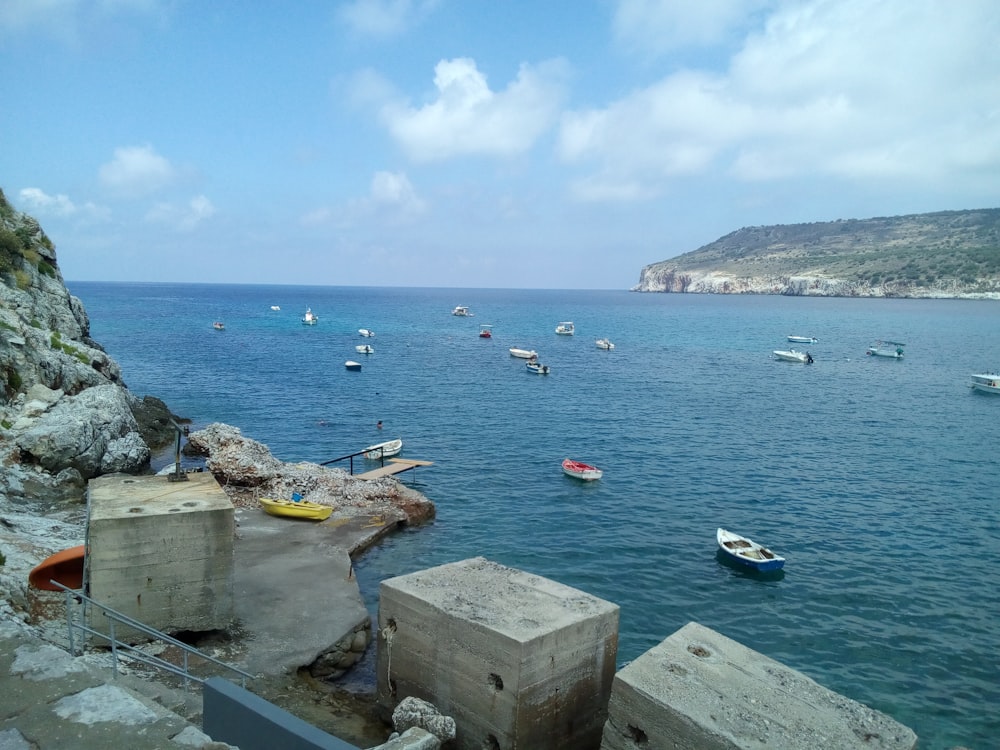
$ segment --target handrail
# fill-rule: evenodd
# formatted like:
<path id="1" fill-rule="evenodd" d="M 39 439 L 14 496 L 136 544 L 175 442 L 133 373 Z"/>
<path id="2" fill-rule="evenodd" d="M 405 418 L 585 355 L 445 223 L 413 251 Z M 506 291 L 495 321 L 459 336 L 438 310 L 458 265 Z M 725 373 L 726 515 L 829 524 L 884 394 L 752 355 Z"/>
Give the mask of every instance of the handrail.
<path id="1" fill-rule="evenodd" d="M 254 675 L 213 657 L 183 642 L 96 601 L 79 591 L 72 589 L 53 579 L 50 583 L 65 591 L 69 645 L 69 652 L 75 657 L 74 629 L 106 640 L 110 643 L 114 673 L 118 675 L 118 652 L 122 651 L 135 660 L 183 677 L 185 691 L 192 680 L 202 685 L 206 680 L 190 673 L 188 661 L 189 653 L 240 676 L 240 684 L 245 690 L 247 678 L 253 679 Z M 147 654 L 131 645 L 118 640 L 114 633 L 116 621 L 128 627 L 177 647 L 183 652 L 183 666 L 179 667 L 154 655 Z M 109 633 L 105 634 L 86 625 L 81 605 L 81 622 L 74 622 L 72 601 L 82 605 L 91 605 L 109 619 Z"/>
<path id="2" fill-rule="evenodd" d="M 341 461 L 346 459 L 350 459 L 350 474 L 353 475 L 353 458 L 356 456 L 363 455 L 370 451 L 370 447 L 366 449 L 322 462 L 318 465 L 324 466 Z M 379 446 L 378 449 L 380 453 L 379 460 L 384 467 L 384 447 Z"/>

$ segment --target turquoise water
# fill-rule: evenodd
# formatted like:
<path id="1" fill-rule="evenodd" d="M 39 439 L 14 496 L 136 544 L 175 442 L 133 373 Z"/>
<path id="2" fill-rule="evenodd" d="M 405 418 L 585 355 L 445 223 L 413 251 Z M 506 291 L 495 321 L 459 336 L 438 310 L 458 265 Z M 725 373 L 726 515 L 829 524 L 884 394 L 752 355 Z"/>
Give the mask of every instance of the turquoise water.
<path id="1" fill-rule="evenodd" d="M 470 290 L 69 283 L 91 314 L 92 334 L 117 360 L 132 391 L 157 396 L 199 426 L 216 420 L 233 424 L 286 461 L 323 461 L 393 437 L 404 438 L 403 456 L 436 462 L 404 479 L 436 502 L 439 517 L 431 526 L 401 532 L 359 560 L 359 579 L 374 610 L 380 579 L 478 555 L 549 577 L 621 605 L 620 664 L 635 658 L 691 620 L 698 621 L 912 727 L 924 748 L 993 747 L 1000 732 L 1000 596 L 995 548 L 1000 537 L 1000 397 L 970 391 L 969 373 L 1000 368 L 1000 302 L 657 295 L 602 291 Z M 788 559 L 783 576 L 761 577 L 719 563 L 713 536 L 720 525 L 766 543 Z M 773 361 L 770 351 L 789 347 L 789 333 L 816 336 L 813 366 Z M 563 476 L 559 464 L 567 456 L 596 464 L 606 472 L 600 482 L 584 484 Z M 866 346 L 881 337 L 908 343 L 903 361 L 865 357 Z M 512 346 L 536 349 L 553 374 L 534 376 L 506 351 Z M 576 337 L 555 336 L 554 327 L 563 319 L 576 322 Z M 321 318 L 314 328 L 299 323 L 307 305 Z M 469 305 L 475 318 L 450 316 L 455 305 Z M 493 324 L 493 340 L 478 338 L 479 324 Z M 608 336 L 616 350 L 597 350 L 594 339 Z M 363 361 L 361 373 L 345 371 L 346 359 Z M 372 343 L 374 355 L 357 355 L 354 345 Z M 375 339 L 361 339 L 358 328 L 374 329 Z"/>

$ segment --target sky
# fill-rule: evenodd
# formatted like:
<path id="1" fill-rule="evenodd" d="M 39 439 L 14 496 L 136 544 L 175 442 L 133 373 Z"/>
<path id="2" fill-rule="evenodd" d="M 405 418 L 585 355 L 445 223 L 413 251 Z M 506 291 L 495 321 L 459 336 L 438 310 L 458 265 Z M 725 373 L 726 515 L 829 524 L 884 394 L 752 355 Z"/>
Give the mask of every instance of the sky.
<path id="1" fill-rule="evenodd" d="M 0 5 L 0 186 L 13 206 L 36 217 L 56 246 L 60 270 L 68 281 L 163 281 L 476 288 L 627 289 L 637 284 L 642 267 L 694 250 L 740 228 L 1000 206 L 1000 3 L 995 0 L 420 0 L 210 0 L 1 0 Z"/>

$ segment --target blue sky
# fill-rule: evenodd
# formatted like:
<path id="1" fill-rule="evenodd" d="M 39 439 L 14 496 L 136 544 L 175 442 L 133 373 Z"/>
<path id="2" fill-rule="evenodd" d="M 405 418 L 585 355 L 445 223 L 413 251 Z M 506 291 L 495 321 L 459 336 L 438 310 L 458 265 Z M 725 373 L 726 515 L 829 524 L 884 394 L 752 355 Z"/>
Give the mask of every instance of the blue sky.
<path id="1" fill-rule="evenodd" d="M 261 2 L 170 0 L 3 0 L 0 11 L 0 185 L 13 205 L 35 216 L 55 243 L 63 276 L 70 280 L 177 281 L 395 286 L 621 289 L 637 284 L 641 267 L 697 248 L 741 227 L 1000 206 L 1000 4 L 992 0 L 603 0 L 588 2 L 497 0 L 381 0 Z"/>

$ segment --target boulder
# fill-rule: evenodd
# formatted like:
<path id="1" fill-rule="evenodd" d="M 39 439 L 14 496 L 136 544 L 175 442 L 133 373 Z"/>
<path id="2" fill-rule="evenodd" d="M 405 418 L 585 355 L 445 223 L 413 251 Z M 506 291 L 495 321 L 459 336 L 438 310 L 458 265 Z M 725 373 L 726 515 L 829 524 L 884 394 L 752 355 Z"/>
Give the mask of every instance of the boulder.
<path id="1" fill-rule="evenodd" d="M 417 727 L 431 733 L 443 743 L 448 742 L 456 737 L 456 725 L 453 718 L 442 715 L 435 706 L 428 702 L 409 695 L 399 703 L 394 710 L 392 716 L 393 725 L 397 732 L 404 733 L 410 728 Z"/>

